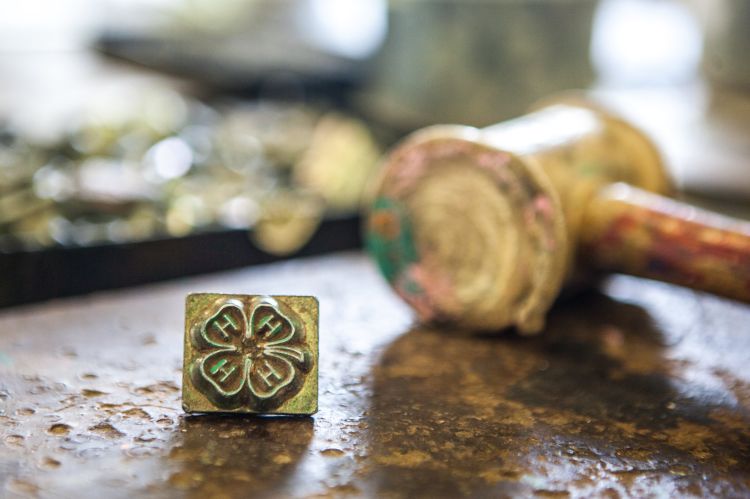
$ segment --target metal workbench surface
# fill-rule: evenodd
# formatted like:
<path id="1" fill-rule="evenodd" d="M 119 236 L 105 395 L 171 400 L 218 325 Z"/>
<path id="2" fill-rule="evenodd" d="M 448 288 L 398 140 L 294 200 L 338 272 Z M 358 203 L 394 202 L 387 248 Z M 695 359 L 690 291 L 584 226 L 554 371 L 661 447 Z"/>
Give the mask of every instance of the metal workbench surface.
<path id="1" fill-rule="evenodd" d="M 616 276 L 601 287 L 555 306 L 542 335 L 528 338 L 509 333 L 493 338 L 479 338 L 413 326 L 409 310 L 396 298 L 363 255 L 347 253 L 306 259 L 2 311 L 0 315 L 0 496 L 82 497 L 329 497 L 352 496 L 404 497 L 601 496 L 605 497 L 750 496 L 750 306 L 646 280 Z M 180 395 L 184 301 L 187 292 L 313 294 L 320 299 L 320 410 L 314 417 L 188 416 L 182 412 Z"/>

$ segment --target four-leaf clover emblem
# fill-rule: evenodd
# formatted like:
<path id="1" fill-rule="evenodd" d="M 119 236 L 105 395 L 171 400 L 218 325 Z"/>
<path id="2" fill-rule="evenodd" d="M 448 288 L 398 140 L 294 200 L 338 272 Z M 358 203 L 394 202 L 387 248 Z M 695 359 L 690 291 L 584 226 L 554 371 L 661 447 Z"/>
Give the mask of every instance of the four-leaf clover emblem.
<path id="1" fill-rule="evenodd" d="M 312 363 L 311 354 L 305 343 L 304 332 L 295 319 L 292 310 L 282 311 L 280 304 L 273 298 L 265 296 L 256 298 L 248 305 L 237 299 L 227 298 L 218 301 L 208 313 L 208 318 L 196 325 L 192 334 L 193 345 L 202 353 L 191 366 L 191 376 L 196 386 L 217 405 L 230 408 L 250 402 L 253 406 L 272 407 L 281 403 L 299 390 Z"/>

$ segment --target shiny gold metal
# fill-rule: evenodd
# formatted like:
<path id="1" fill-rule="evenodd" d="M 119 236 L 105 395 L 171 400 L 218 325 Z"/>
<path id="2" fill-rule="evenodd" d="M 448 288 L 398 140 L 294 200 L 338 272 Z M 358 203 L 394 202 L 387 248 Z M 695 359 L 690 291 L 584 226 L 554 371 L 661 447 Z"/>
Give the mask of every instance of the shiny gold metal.
<path id="1" fill-rule="evenodd" d="M 309 146 L 294 166 L 293 177 L 296 184 L 317 193 L 325 200 L 327 208 L 334 211 L 345 212 L 353 212 L 360 208 L 364 190 L 370 179 L 377 169 L 381 152 L 370 131 L 364 123 L 356 119 L 335 113 L 328 113 L 319 120 L 312 133 Z"/>
<path id="2" fill-rule="evenodd" d="M 305 104 L 265 102 L 261 105 L 233 105 L 220 112 L 165 88 L 161 91 L 137 91 L 127 111 L 115 104 L 123 99 L 93 100 L 81 123 L 65 131 L 51 146 L 28 144 L 13 130 L 0 126 L 0 241 L 7 241 L 9 247 L 35 248 L 69 244 L 125 243 L 156 237 L 180 237 L 199 232 L 223 229 L 248 229 L 260 248 L 274 255 L 287 255 L 307 244 L 329 212 L 352 214 L 359 208 L 362 192 L 381 152 L 364 122 L 345 115 L 326 113 Z"/>
<path id="3" fill-rule="evenodd" d="M 186 300 L 183 377 L 183 407 L 186 412 L 222 412 L 272 414 L 308 415 L 317 412 L 318 383 L 318 300 L 308 296 L 280 296 L 205 294 L 190 294 Z"/>
<path id="4" fill-rule="evenodd" d="M 285 256 L 296 252 L 309 242 L 322 222 L 325 210 L 325 202 L 316 194 L 299 190 L 280 190 L 265 199 L 261 204 L 260 216 L 250 234 L 251 239 L 257 247 L 268 253 L 279 256 Z"/>

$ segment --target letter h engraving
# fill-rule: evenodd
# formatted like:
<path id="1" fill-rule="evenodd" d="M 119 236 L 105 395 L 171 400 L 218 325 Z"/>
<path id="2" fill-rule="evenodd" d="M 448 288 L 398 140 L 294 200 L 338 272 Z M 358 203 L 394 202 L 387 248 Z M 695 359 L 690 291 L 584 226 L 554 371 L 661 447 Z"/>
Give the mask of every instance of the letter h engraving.
<path id="1" fill-rule="evenodd" d="M 238 331 L 239 326 L 233 319 L 230 314 L 224 313 L 222 316 L 225 322 L 221 323 L 217 321 L 213 324 L 219 331 L 224 339 L 229 340 L 230 336 L 226 329 L 229 328 L 234 332 Z"/>

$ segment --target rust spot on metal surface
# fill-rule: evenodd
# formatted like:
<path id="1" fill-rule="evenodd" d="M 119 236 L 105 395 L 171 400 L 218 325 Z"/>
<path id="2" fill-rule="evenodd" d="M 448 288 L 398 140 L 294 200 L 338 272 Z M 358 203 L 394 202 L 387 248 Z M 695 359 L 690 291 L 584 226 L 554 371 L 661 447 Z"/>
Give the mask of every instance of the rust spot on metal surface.
<path id="1" fill-rule="evenodd" d="M 122 412 L 123 415 L 130 418 L 140 419 L 146 421 L 151 421 L 151 416 L 147 412 L 142 409 L 135 407 L 133 407 Z"/>
<path id="2" fill-rule="evenodd" d="M 105 392 L 93 389 L 83 389 L 81 392 L 82 395 L 86 397 L 99 397 L 108 394 Z"/>
<path id="3" fill-rule="evenodd" d="M 62 465 L 60 461 L 56 459 L 48 457 L 45 457 L 40 464 L 40 467 L 46 469 L 54 469 L 58 468 Z"/>
<path id="4" fill-rule="evenodd" d="M 334 448 L 328 448 L 320 451 L 321 455 L 328 457 L 340 457 L 346 454 L 345 453 L 345 452 L 340 449 Z"/>
<path id="5" fill-rule="evenodd" d="M 58 436 L 62 436 L 66 435 L 70 432 L 72 428 L 70 425 L 62 423 L 57 423 L 52 425 L 47 429 L 47 433 Z"/>
<path id="6" fill-rule="evenodd" d="M 105 422 L 101 422 L 88 428 L 88 431 L 103 437 L 114 439 L 120 438 L 126 435 L 109 423 Z"/>

